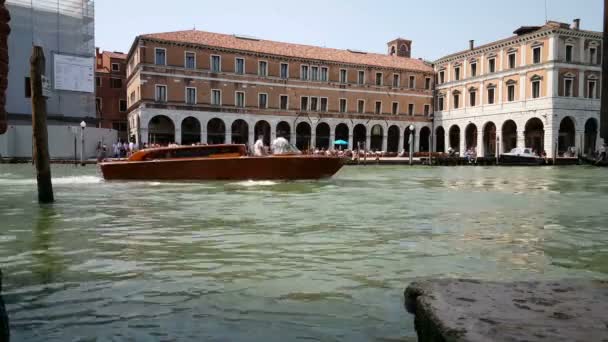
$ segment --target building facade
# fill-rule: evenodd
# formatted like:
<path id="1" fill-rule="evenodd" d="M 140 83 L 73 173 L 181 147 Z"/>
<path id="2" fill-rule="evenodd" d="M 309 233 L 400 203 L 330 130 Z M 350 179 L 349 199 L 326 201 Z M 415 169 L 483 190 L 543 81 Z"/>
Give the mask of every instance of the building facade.
<path id="1" fill-rule="evenodd" d="M 263 40 L 246 36 L 220 34 L 192 30 L 137 36 L 129 52 L 127 63 L 127 97 L 130 137 L 141 143 L 251 143 L 262 134 L 267 145 L 277 136 L 284 136 L 301 149 L 331 147 L 336 140 L 347 140 L 349 149 L 359 146 L 370 149 L 396 152 L 408 147 L 410 125 L 414 125 L 414 149 L 429 150 L 433 102 L 434 72 L 429 63 L 411 57 L 411 40 L 399 39 L 389 42 L 387 55 L 351 50 L 341 50 Z"/>
<path id="2" fill-rule="evenodd" d="M 126 88 L 126 54 L 119 52 L 111 52 L 105 51 L 101 52 L 97 47 L 96 52 L 95 91 L 96 96 L 95 103 L 98 127 L 105 128 L 111 128 L 117 131 L 118 138 L 127 142 L 127 111 Z"/>
<path id="3" fill-rule="evenodd" d="M 477 47 L 471 42 L 468 50 L 442 57 L 433 64 L 437 74 L 434 146 L 437 151 L 446 151 L 450 147 L 462 154 L 465 150 L 475 150 L 478 156 L 492 156 L 506 152 L 515 147 L 531 147 L 539 153 L 545 152 L 548 156 L 561 155 L 572 147 L 581 153 L 593 153 L 600 145 L 599 128 L 601 56 L 602 32 L 580 30 L 580 20 L 575 20 L 572 25 L 550 21 L 542 26 L 520 27 L 512 37 Z"/>

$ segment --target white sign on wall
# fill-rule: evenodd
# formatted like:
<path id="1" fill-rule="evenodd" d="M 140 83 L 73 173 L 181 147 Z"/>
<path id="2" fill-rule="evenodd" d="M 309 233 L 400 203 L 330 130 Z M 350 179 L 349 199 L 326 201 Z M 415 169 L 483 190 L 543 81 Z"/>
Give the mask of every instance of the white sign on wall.
<path id="1" fill-rule="evenodd" d="M 56 54 L 54 56 L 54 88 L 57 90 L 63 90 L 94 93 L 94 57 L 80 57 Z"/>

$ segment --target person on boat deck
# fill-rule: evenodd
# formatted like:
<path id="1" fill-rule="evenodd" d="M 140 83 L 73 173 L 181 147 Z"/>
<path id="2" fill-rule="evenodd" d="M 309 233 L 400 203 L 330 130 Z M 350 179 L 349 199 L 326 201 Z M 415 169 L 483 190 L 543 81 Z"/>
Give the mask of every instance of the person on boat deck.
<path id="1" fill-rule="evenodd" d="M 280 136 L 273 141 L 272 146 L 272 150 L 274 154 L 282 154 L 288 152 L 288 147 L 289 143 L 284 137 Z"/>
<path id="2" fill-rule="evenodd" d="M 262 156 L 266 154 L 264 146 L 263 138 L 264 137 L 260 135 L 257 140 L 254 144 L 253 148 L 254 156 Z"/>

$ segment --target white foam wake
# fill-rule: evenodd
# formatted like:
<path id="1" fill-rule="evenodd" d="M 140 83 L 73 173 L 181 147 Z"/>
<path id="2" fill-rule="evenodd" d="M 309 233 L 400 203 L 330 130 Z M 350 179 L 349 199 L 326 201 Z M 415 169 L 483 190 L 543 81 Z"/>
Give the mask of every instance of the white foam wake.
<path id="1" fill-rule="evenodd" d="M 273 181 L 267 180 L 258 181 L 250 180 L 246 180 L 248 181 L 244 181 L 233 183 L 230 184 L 247 187 L 266 186 L 270 186 L 278 184 L 278 183 Z"/>
<path id="2" fill-rule="evenodd" d="M 58 185 L 84 184 L 96 184 L 102 182 L 102 178 L 95 176 L 68 176 L 62 177 L 52 178 L 52 183 Z M 36 184 L 36 179 L 34 178 L 23 179 L 5 178 L 0 178 L 0 184 L 5 185 L 25 185 Z"/>

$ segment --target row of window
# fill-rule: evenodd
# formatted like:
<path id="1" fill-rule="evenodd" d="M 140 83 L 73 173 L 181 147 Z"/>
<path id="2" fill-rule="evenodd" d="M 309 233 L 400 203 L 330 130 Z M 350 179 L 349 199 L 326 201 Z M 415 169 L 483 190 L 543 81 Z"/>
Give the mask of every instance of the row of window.
<path id="1" fill-rule="evenodd" d="M 574 78 L 566 77 L 568 78 L 564 78 L 564 87 L 563 96 L 568 97 L 574 97 L 573 85 L 574 87 Z M 587 98 L 597 98 L 597 82 L 594 80 L 587 80 L 587 86 L 585 96 Z"/>
<path id="2" fill-rule="evenodd" d="M 533 54 L 532 64 L 537 64 L 541 63 L 542 50 L 542 46 L 537 46 L 532 48 Z M 507 61 L 508 69 L 513 69 L 517 67 L 516 58 L 516 52 L 512 52 L 507 55 Z M 598 64 L 597 50 L 595 47 L 589 47 L 589 64 Z M 566 62 L 573 62 L 573 45 L 565 45 L 565 58 Z M 488 60 L 488 73 L 496 73 L 496 57 L 490 57 Z M 477 62 L 470 62 L 469 67 L 470 77 L 474 77 L 478 76 L 477 69 Z M 454 81 L 459 81 L 461 78 L 461 66 L 454 66 Z M 445 71 L 441 70 L 439 73 L 439 83 L 441 84 L 445 83 Z"/>
<path id="3" fill-rule="evenodd" d="M 539 98 L 541 94 L 541 87 L 540 80 L 534 80 L 531 82 L 532 98 Z M 511 102 L 515 101 L 515 84 L 507 84 L 507 102 Z M 495 96 L 496 92 L 494 87 L 487 89 L 487 99 L 486 97 L 487 104 L 495 104 Z M 452 108 L 456 109 L 460 108 L 460 99 L 461 95 L 460 92 L 454 92 L 452 95 Z M 473 107 L 477 105 L 477 91 L 469 91 L 469 107 Z M 437 106 L 439 111 L 444 110 L 444 96 L 438 97 L 438 102 Z"/>
<path id="4" fill-rule="evenodd" d="M 123 83 L 121 78 L 110 78 L 110 88 L 118 88 L 116 89 L 122 88 Z M 100 88 L 102 85 L 102 81 L 100 77 L 98 76 L 95 77 L 95 82 L 96 88 Z"/>
<path id="5" fill-rule="evenodd" d="M 533 48 L 533 64 L 539 64 L 541 61 L 542 46 L 538 46 Z M 512 52 L 507 55 L 508 65 L 508 69 L 513 69 L 517 67 L 516 58 L 516 52 Z M 488 73 L 496 73 L 496 57 L 490 57 L 487 59 L 488 65 Z M 478 76 L 477 69 L 477 62 L 471 62 L 469 65 L 470 77 L 474 77 Z M 459 81 L 461 78 L 461 66 L 454 66 L 454 81 Z M 439 83 L 441 84 L 445 83 L 445 70 L 441 70 L 439 73 Z"/>
<path id="6" fill-rule="evenodd" d="M 599 63 L 598 56 L 598 51 L 596 47 L 589 47 L 589 52 L 587 55 L 587 63 L 592 64 L 597 64 Z M 568 62 L 572 62 L 574 61 L 573 54 L 574 49 L 574 45 L 570 44 L 566 44 L 565 47 L 565 61 Z M 585 61 L 580 61 L 583 62 Z"/>
<path id="7" fill-rule="evenodd" d="M 594 80 L 588 80 L 585 97 L 588 98 L 597 98 L 597 82 Z M 564 78 L 564 89 L 563 96 L 570 97 L 574 97 L 573 86 L 574 80 L 570 78 Z M 532 91 L 532 98 L 540 98 L 540 80 L 531 81 Z M 515 84 L 507 84 L 507 102 L 511 102 L 515 101 Z M 487 88 L 487 104 L 495 104 L 495 88 Z M 476 99 L 477 93 L 476 91 L 469 91 L 469 106 L 473 107 L 477 105 Z M 453 93 L 453 101 L 452 105 L 455 110 L 459 108 L 460 93 Z M 444 110 L 444 97 L 441 95 L 438 99 L 438 110 L 440 111 Z"/>
<path id="8" fill-rule="evenodd" d="M 326 66 L 317 66 L 304 64 L 300 66 L 300 80 L 307 81 L 314 81 L 329 82 L 329 68 Z M 220 55 L 210 55 L 210 71 L 214 73 L 222 72 L 222 61 Z M 188 69 L 196 69 L 196 56 L 194 52 L 185 52 L 184 68 Z M 163 48 L 155 48 L 155 65 L 166 65 L 166 50 Z M 235 63 L 234 74 L 243 75 L 246 73 L 245 68 L 245 59 L 240 57 L 235 57 Z M 258 64 L 257 76 L 268 77 L 268 61 L 259 60 Z M 289 79 L 289 63 L 280 63 L 279 77 L 282 79 Z M 339 83 L 345 84 L 349 83 L 348 69 L 340 69 L 339 76 Z M 375 72 L 375 86 L 384 86 L 384 72 Z M 357 70 L 356 84 L 361 85 L 365 85 L 365 70 Z M 400 74 L 393 74 L 392 87 L 401 87 Z M 416 83 L 415 76 L 409 76 L 407 86 L 410 88 L 416 88 Z M 425 82 L 424 89 L 431 90 L 431 77 L 426 77 Z"/>
<path id="9" fill-rule="evenodd" d="M 121 99 L 119 101 L 119 112 L 123 113 L 127 111 L 127 102 L 128 101 Z M 102 98 L 99 98 L 99 97 L 95 99 L 96 111 L 98 113 L 102 113 Z"/>
<path id="10" fill-rule="evenodd" d="M 300 96 L 300 111 L 315 111 L 328 112 L 328 97 Z M 194 105 L 197 103 L 197 89 L 194 87 L 185 87 L 185 104 Z M 163 85 L 156 85 L 155 90 L 155 101 L 160 102 L 167 102 L 167 86 Z M 222 97 L 221 90 L 215 89 L 211 89 L 210 100 L 211 105 L 222 105 Z M 234 106 L 238 108 L 245 108 L 245 92 L 241 91 L 235 91 L 235 97 Z M 268 108 L 268 93 L 258 93 L 258 108 L 264 109 Z M 280 95 L 279 106 L 281 110 L 289 110 L 289 95 Z M 339 101 L 339 112 L 344 113 L 348 113 L 347 99 L 341 98 Z M 365 113 L 365 100 L 357 100 L 357 113 Z M 382 101 L 375 101 L 374 114 L 382 114 Z M 392 102 L 391 107 L 391 114 L 395 115 L 399 114 L 399 102 Z M 414 104 L 408 104 L 408 115 L 414 115 Z M 431 105 L 425 104 L 423 115 L 429 115 Z"/>

